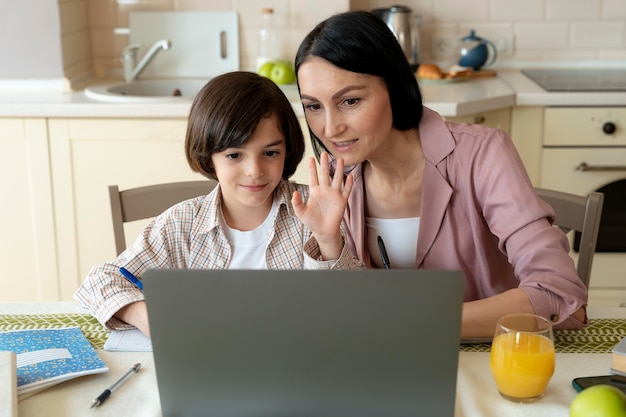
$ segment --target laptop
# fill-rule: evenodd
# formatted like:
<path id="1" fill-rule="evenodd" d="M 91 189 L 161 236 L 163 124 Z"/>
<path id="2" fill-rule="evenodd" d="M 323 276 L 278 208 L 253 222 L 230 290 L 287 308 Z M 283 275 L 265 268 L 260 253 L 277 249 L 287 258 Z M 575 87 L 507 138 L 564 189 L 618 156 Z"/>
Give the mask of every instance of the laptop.
<path id="1" fill-rule="evenodd" d="M 458 271 L 388 270 L 359 271 L 265 270 L 153 270 L 145 272 L 143 279 L 150 323 L 155 366 L 163 417 L 183 416 L 240 417 L 397 417 L 420 416 L 453 417 L 454 412 L 464 277 Z"/>

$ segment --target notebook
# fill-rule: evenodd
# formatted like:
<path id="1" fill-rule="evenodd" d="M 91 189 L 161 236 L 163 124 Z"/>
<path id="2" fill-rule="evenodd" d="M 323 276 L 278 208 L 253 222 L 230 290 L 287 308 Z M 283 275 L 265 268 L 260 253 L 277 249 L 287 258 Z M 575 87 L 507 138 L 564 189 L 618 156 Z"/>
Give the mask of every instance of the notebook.
<path id="1" fill-rule="evenodd" d="M 360 417 L 453 416 L 454 412 L 464 278 L 461 272 L 410 270 L 327 271 L 225 270 L 151 270 L 143 275 L 158 386 L 163 416 L 262 417 L 271 416 Z"/>

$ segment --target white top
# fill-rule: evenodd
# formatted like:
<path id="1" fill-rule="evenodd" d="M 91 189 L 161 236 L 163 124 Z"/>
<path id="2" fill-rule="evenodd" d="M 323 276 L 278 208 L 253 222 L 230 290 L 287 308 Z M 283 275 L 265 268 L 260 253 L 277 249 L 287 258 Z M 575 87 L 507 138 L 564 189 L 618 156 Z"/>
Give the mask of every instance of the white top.
<path id="1" fill-rule="evenodd" d="M 224 232 L 227 239 L 231 246 L 232 256 L 229 269 L 267 269 L 266 253 L 270 235 L 278 210 L 278 205 L 275 199 L 271 209 L 263 223 L 253 230 L 247 231 L 242 231 L 231 228 L 227 225 L 222 216 L 222 223 L 224 227 Z"/>
<path id="2" fill-rule="evenodd" d="M 368 236 L 368 246 L 371 258 L 376 265 L 381 268 L 384 266 L 381 257 L 378 245 L 378 235 L 382 238 L 389 260 L 391 269 L 415 269 L 416 252 L 420 221 L 420 217 L 393 219 L 382 219 L 367 217 L 366 221 Z"/>

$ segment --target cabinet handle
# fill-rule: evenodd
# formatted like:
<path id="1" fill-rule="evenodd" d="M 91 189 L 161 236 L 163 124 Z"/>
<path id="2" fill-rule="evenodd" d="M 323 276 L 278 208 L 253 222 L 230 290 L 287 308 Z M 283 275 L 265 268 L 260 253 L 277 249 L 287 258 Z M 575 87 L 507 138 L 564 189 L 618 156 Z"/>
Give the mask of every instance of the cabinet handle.
<path id="1" fill-rule="evenodd" d="M 585 162 L 581 162 L 575 169 L 577 171 L 583 171 L 581 172 L 590 171 L 626 171 L 626 166 L 624 165 L 621 166 L 617 165 L 613 166 L 607 165 L 606 166 L 602 165 L 595 166 L 593 165 L 589 165 Z"/>

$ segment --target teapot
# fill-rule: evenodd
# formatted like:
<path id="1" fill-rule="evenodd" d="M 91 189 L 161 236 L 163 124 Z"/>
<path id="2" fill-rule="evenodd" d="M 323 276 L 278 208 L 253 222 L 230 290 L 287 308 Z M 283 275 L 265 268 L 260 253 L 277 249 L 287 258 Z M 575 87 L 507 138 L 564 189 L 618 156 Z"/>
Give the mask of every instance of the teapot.
<path id="1" fill-rule="evenodd" d="M 413 70 L 417 69 L 419 62 L 419 28 L 421 21 L 421 16 L 413 15 L 412 10 L 406 6 L 397 5 L 387 8 L 378 8 L 371 11 L 386 23 L 397 39 L 407 59 Z"/>
<path id="2" fill-rule="evenodd" d="M 477 71 L 482 67 L 491 65 L 495 62 L 497 55 L 497 50 L 494 44 L 490 41 L 480 37 L 476 36 L 474 30 L 470 30 L 469 35 L 462 38 L 460 42 L 461 43 L 460 54 L 461 56 L 458 62 L 459 66 L 470 67 Z M 491 52 L 491 59 L 488 60 L 490 50 Z"/>

